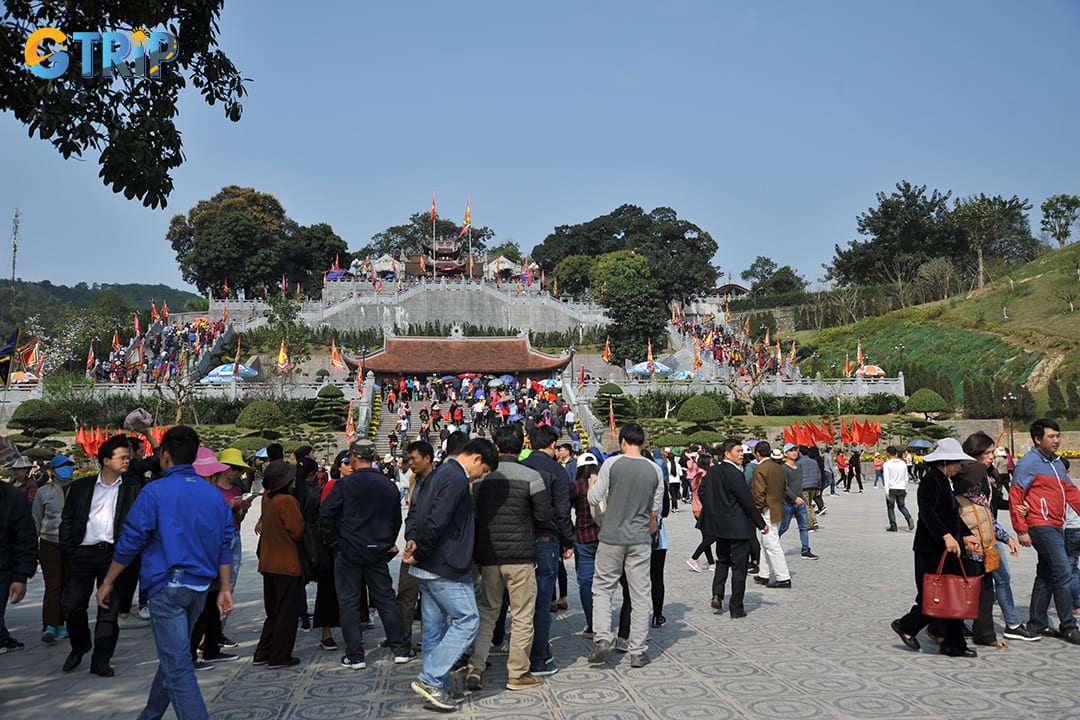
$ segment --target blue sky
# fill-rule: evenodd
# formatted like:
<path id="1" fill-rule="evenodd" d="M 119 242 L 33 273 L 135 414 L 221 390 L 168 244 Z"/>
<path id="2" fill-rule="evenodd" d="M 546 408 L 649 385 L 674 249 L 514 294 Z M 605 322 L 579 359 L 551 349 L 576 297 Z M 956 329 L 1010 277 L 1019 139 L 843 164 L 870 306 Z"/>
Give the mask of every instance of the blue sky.
<path id="1" fill-rule="evenodd" d="M 712 234 L 721 248 L 713 261 L 735 277 L 760 254 L 793 266 L 812 282 L 822 275 L 820 265 L 856 235 L 856 216 L 902 179 L 963 195 L 982 192 L 1030 198 L 1032 229 L 1038 235 L 1039 204 L 1052 193 L 1080 194 L 1077 70 L 1080 65 L 1080 1 L 1024 3 L 989 0 L 878 2 L 441 2 L 322 2 L 297 15 L 297 5 L 280 1 L 226 0 L 219 44 L 251 82 L 242 120 L 234 125 L 190 92 L 180 105 L 185 159 L 166 210 L 151 210 L 112 192 L 97 179 L 97 156 L 65 161 L 45 142 L 30 138 L 10 114 L 0 115 L 0 234 L 6 239 L 15 206 L 23 210 L 18 276 L 60 282 L 160 282 L 183 287 L 165 232 L 170 218 L 233 183 L 273 194 L 300 224 L 327 222 L 356 251 L 376 233 L 429 207 L 434 190 L 439 214 L 459 221 L 470 196 L 473 222 L 495 229 L 497 242 L 512 238 L 526 251 L 559 225 L 583 222 L 629 202 L 647 210 L 666 205 Z"/>

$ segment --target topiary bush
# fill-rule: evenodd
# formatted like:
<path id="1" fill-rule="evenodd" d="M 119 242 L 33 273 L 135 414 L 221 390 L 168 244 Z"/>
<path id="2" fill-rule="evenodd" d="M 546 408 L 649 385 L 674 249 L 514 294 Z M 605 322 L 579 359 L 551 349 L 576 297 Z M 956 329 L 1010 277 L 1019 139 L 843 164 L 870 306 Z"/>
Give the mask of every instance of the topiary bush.
<path id="1" fill-rule="evenodd" d="M 699 395 L 690 398 L 679 407 L 678 418 L 681 422 L 690 422 L 702 429 L 710 427 L 723 417 L 724 413 L 716 402 L 710 398 Z"/>
<path id="2" fill-rule="evenodd" d="M 927 388 L 922 388 L 912 395 L 904 406 L 904 411 L 910 413 L 921 413 L 928 421 L 932 414 L 948 412 L 950 409 L 947 402 L 937 393 Z"/>
<path id="3" fill-rule="evenodd" d="M 261 430 L 286 424 L 286 417 L 276 403 L 264 400 L 256 400 L 247 405 L 237 418 L 236 423 L 238 427 Z"/>
<path id="4" fill-rule="evenodd" d="M 50 402 L 38 399 L 31 399 L 23 402 L 16 408 L 8 425 L 13 428 L 35 431 L 42 428 L 52 428 L 65 424 L 65 419 L 61 412 Z"/>
<path id="5" fill-rule="evenodd" d="M 336 399 L 340 399 L 344 397 L 344 393 L 340 388 L 335 385 L 325 385 L 318 391 L 317 395 L 319 398 Z"/>
<path id="6" fill-rule="evenodd" d="M 597 392 L 597 396 L 601 397 L 618 396 L 623 395 L 623 390 L 616 383 L 606 383 L 599 388 Z"/>

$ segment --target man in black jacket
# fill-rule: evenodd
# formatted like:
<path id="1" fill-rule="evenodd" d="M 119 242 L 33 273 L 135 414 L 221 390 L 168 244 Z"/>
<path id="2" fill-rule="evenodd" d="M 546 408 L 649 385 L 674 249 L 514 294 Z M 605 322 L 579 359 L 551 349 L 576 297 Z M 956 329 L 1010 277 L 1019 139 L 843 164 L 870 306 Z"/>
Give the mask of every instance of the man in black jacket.
<path id="1" fill-rule="evenodd" d="M 98 607 L 93 644 L 88 623 L 88 606 L 95 584 L 100 585 L 107 574 L 124 521 L 140 490 L 139 481 L 122 475 L 128 471 L 132 455 L 129 438 L 125 435 L 117 435 L 103 443 L 98 451 L 99 475 L 82 478 L 72 483 L 63 511 L 60 530 L 60 545 L 65 561 L 66 573 L 61 602 L 66 614 L 71 650 L 62 667 L 64 672 L 72 672 L 81 662 L 83 655 L 93 649 L 90 672 L 105 677 L 113 677 L 114 671 L 109 662 L 115 650 L 119 632 L 117 619 L 119 604 L 111 597 L 107 608 Z M 127 576 L 123 576 L 116 584 L 128 583 Z"/>
<path id="2" fill-rule="evenodd" d="M 483 438 L 475 438 L 468 441 L 459 454 L 444 461 L 416 491 L 406 524 L 405 537 L 407 541 L 402 561 L 411 566 L 410 572 L 417 580 L 422 596 L 423 638 L 423 669 L 410 687 L 436 709 L 448 711 L 457 708 L 449 693 L 449 670 L 474 640 L 478 629 L 478 615 L 472 580 L 472 571 L 475 542 L 475 525 L 470 488 L 470 482 L 498 467 L 498 454 L 491 442 Z"/>
<path id="3" fill-rule="evenodd" d="M 716 538 L 717 560 L 713 583 L 711 607 L 717 612 L 721 611 L 729 568 L 732 572 L 732 591 L 729 609 L 731 618 L 745 618 L 744 599 L 750 544 L 755 528 L 768 534 L 769 527 L 756 507 L 741 468 L 743 453 L 741 441 L 729 437 L 721 446 L 723 461 L 709 470 L 700 485 L 699 496 L 702 506 L 700 522 L 703 535 Z"/>
<path id="4" fill-rule="evenodd" d="M 500 455 L 498 469 L 473 484 L 474 511 L 476 520 L 475 561 L 480 566 L 481 586 L 479 597 L 479 628 L 466 679 L 467 688 L 481 690 L 493 630 L 502 606 L 504 590 L 508 593 L 513 622 L 508 659 L 508 690 L 521 690 L 543 685 L 542 679 L 529 673 L 529 655 L 533 642 L 533 609 L 538 600 L 534 567 L 536 555 L 535 527 L 550 521 L 552 509 L 546 486 L 540 474 L 516 461 L 523 445 L 523 435 L 518 425 L 502 425 L 495 430 L 494 441 Z"/>
<path id="5" fill-rule="evenodd" d="M 35 573 L 37 562 L 37 539 L 30 506 L 24 493 L 7 483 L 0 481 L 0 654 L 23 649 L 24 644 L 11 637 L 4 622 L 4 617 L 7 603 L 16 604 L 25 597 L 27 579 Z"/>
<path id="6" fill-rule="evenodd" d="M 366 583 L 371 604 L 377 609 L 396 663 L 406 663 L 416 657 L 404 633 L 401 611 L 397 603 L 388 567 L 388 553 L 393 546 L 402 523 L 398 488 L 384 475 L 371 467 L 377 453 L 374 444 L 365 439 L 352 442 L 349 449 L 350 474 L 337 480 L 319 509 L 319 528 L 325 543 L 333 548 L 335 580 L 346 652 L 340 661 L 343 668 L 362 669 L 366 667 L 362 637 L 362 624 L 368 620 L 361 614 L 362 590 Z"/>
<path id="7" fill-rule="evenodd" d="M 533 644 L 530 656 L 530 673 L 540 677 L 554 674 L 558 669 L 553 657 L 549 641 L 552 620 L 550 606 L 554 595 L 560 554 L 566 559 L 573 555 L 574 537 L 570 511 L 569 483 L 565 470 L 554 458 L 558 434 L 550 425 L 539 425 L 530 434 L 532 452 L 521 464 L 540 473 L 551 499 L 553 513 L 550 521 L 538 526 L 536 536 L 536 565 L 537 599 L 533 615 L 534 629 Z"/>

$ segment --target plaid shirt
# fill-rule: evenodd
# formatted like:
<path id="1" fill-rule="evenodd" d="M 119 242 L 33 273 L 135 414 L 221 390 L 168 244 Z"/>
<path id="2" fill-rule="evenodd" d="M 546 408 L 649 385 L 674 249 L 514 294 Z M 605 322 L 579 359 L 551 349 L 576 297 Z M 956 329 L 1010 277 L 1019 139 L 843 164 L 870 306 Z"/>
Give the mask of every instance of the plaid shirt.
<path id="1" fill-rule="evenodd" d="M 587 497 L 589 476 L 584 476 L 575 480 L 570 484 L 569 491 L 570 502 L 575 514 L 574 531 L 575 539 L 578 543 L 585 544 L 598 542 L 599 527 L 593 520 Z"/>

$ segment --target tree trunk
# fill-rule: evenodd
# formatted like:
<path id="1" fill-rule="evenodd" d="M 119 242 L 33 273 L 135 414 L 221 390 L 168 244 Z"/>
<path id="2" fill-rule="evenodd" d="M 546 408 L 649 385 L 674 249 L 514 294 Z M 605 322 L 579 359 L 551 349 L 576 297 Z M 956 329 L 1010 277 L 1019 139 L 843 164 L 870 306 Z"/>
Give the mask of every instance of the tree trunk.
<path id="1" fill-rule="evenodd" d="M 981 246 L 978 249 L 978 286 L 979 290 L 984 288 L 984 275 L 983 252 Z"/>

